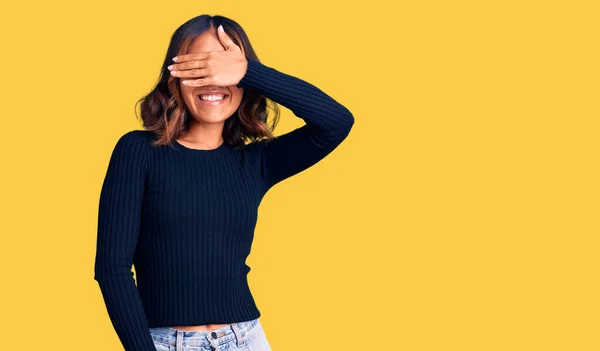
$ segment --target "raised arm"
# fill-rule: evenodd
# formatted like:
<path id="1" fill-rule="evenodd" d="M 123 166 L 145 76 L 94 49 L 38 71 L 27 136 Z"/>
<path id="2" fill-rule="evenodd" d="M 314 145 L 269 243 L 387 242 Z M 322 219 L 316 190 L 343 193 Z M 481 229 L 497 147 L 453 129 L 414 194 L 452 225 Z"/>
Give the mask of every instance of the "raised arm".
<path id="1" fill-rule="evenodd" d="M 352 112 L 315 86 L 301 79 L 281 72 L 252 59 L 248 59 L 248 68 L 237 87 L 254 89 L 270 99 L 288 108 L 298 117 L 302 118 L 306 124 L 292 131 L 270 140 L 263 140 L 254 142 L 261 152 L 265 192 L 279 182 L 310 167 L 333 151 L 348 135 L 354 123 Z"/>
<path id="2" fill-rule="evenodd" d="M 146 317 L 131 269 L 140 225 L 140 218 L 147 165 L 149 144 L 145 144 L 140 131 L 129 131 L 118 140 L 112 153 L 101 191 L 99 205 L 97 239 L 97 247 L 94 272 L 94 278 L 99 284 L 111 322 L 126 351 L 156 351 L 148 326 Z"/>

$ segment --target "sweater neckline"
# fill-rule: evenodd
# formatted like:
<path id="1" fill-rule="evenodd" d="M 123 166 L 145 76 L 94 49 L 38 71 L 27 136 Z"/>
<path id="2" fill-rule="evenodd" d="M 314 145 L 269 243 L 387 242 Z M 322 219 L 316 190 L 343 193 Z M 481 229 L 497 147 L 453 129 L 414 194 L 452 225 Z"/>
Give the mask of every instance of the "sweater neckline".
<path id="1" fill-rule="evenodd" d="M 213 155 L 220 154 L 224 152 L 229 148 L 228 144 L 224 141 L 216 148 L 212 149 L 197 149 L 188 147 L 182 144 L 175 139 L 173 143 L 176 149 L 186 153 L 198 155 Z"/>

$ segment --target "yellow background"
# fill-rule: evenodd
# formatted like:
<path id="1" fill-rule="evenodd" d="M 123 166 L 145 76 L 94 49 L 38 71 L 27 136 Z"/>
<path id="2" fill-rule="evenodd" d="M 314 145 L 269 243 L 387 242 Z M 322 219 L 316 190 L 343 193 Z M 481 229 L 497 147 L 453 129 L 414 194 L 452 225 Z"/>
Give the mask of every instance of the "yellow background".
<path id="1" fill-rule="evenodd" d="M 357 120 L 349 138 L 324 161 L 274 187 L 262 202 L 253 250 L 247 263 L 252 267 L 249 279 L 273 351 L 316 350 L 600 350 L 599 226 L 599 8 L 595 1 L 372 1 L 350 5 L 347 1 L 196 1 L 18 2 L 1 4 L 2 66 L 2 158 L 0 244 L 2 350 L 123 350 L 108 318 L 93 272 L 99 191 L 113 146 L 122 133 L 141 127 L 134 115 L 134 102 L 154 87 L 172 32 L 186 20 L 203 13 L 228 16 L 243 25 L 262 63 L 315 84 L 351 110 Z M 304 124 L 285 108 L 276 135 Z"/>

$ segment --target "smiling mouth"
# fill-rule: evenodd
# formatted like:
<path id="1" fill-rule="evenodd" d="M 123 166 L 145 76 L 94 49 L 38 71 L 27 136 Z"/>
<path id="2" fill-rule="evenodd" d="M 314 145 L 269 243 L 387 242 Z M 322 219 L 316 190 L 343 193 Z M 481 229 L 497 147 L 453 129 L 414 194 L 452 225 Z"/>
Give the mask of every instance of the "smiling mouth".
<path id="1" fill-rule="evenodd" d="M 229 95 L 225 94 L 221 94 L 222 96 L 222 98 L 218 99 L 220 98 L 214 99 L 215 98 L 204 100 L 200 97 L 203 95 L 197 95 L 196 97 L 197 101 L 203 104 L 214 105 L 218 105 L 222 103 L 228 99 L 229 97 Z"/>

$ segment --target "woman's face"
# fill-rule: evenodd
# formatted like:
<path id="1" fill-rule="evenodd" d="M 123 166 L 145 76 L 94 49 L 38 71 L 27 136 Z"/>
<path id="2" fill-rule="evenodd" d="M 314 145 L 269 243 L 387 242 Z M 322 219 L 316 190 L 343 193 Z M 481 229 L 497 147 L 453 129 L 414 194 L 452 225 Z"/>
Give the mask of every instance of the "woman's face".
<path id="1" fill-rule="evenodd" d="M 234 85 L 225 87 L 209 85 L 201 86 L 188 86 L 181 83 L 184 79 L 179 79 L 179 84 L 181 93 L 188 110 L 197 123 L 222 123 L 236 112 L 242 99 L 244 89 Z M 214 51 L 226 51 L 220 42 L 214 29 L 211 29 L 198 36 L 192 43 L 187 53 L 191 54 Z M 225 94 L 225 98 L 221 101 L 204 101 L 200 100 L 200 94 L 207 94 L 214 95 Z"/>

